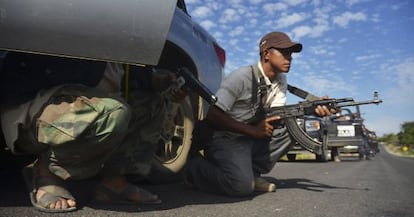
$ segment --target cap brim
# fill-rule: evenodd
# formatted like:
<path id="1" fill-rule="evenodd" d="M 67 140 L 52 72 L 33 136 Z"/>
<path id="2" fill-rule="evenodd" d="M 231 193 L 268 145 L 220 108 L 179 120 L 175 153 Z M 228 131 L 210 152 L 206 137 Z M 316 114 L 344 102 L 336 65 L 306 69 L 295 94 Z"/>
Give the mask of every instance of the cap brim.
<path id="1" fill-rule="evenodd" d="M 270 46 L 273 47 L 284 49 L 291 49 L 293 53 L 294 52 L 300 52 L 302 49 L 302 44 L 293 42 L 287 42 L 283 44 L 279 44 L 278 46 Z"/>
<path id="2" fill-rule="evenodd" d="M 296 52 L 301 52 L 302 48 L 302 44 L 301 43 L 287 42 L 288 43 L 278 44 L 270 44 L 267 46 L 261 47 L 260 50 L 261 51 L 271 48 L 271 47 L 283 49 L 292 49 L 292 52 L 298 53 Z"/>
<path id="3" fill-rule="evenodd" d="M 298 43 L 295 43 L 294 45 L 289 48 L 291 48 L 293 52 L 298 53 L 296 52 L 301 52 L 302 48 L 302 44 Z"/>

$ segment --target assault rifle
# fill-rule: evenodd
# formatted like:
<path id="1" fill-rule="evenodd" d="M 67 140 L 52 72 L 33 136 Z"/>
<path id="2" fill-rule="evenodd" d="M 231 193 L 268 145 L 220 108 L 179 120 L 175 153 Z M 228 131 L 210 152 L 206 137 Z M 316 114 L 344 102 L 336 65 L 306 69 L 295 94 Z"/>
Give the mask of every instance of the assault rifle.
<path id="1" fill-rule="evenodd" d="M 305 101 L 295 104 L 277 107 L 265 108 L 263 109 L 263 113 L 264 117 L 279 116 L 283 119 L 287 129 L 294 140 L 304 148 L 309 151 L 318 155 L 322 155 L 326 152 L 326 148 L 321 141 L 316 141 L 305 132 L 303 130 L 297 123 L 297 118 L 306 115 L 313 115 L 315 114 L 314 110 L 318 105 L 325 106 L 330 109 L 335 109 L 337 110 L 343 107 L 371 104 L 379 105 L 383 101 L 378 97 L 378 93 L 374 91 L 374 96 L 372 100 L 361 101 L 357 102 L 352 98 L 343 98 L 337 99 L 333 98 L 329 99 L 319 99 L 315 96 L 304 91 L 300 90 L 301 94 L 303 92 L 302 96 L 298 96 L 304 99 L 308 99 L 310 101 Z M 295 95 L 298 95 L 296 90 Z"/>
<path id="2" fill-rule="evenodd" d="M 325 106 L 329 109 L 338 109 L 344 107 L 369 104 L 375 104 L 377 105 L 383 102 L 378 96 L 378 92 L 374 92 L 374 96 L 372 100 L 361 101 L 357 102 L 352 98 L 345 98 L 335 99 L 335 98 L 315 100 L 311 101 L 304 101 L 297 104 L 293 104 L 284 106 L 277 107 L 263 108 L 264 115 L 265 117 L 280 116 L 281 118 L 298 117 L 305 115 L 315 115 L 315 109 L 318 105 Z"/>
<path id="3" fill-rule="evenodd" d="M 194 91 L 195 92 L 206 101 L 211 105 L 215 104 L 216 100 L 217 102 L 217 97 L 203 84 L 186 68 L 185 67 L 181 67 L 176 71 L 177 77 L 178 87 L 186 87 Z"/>

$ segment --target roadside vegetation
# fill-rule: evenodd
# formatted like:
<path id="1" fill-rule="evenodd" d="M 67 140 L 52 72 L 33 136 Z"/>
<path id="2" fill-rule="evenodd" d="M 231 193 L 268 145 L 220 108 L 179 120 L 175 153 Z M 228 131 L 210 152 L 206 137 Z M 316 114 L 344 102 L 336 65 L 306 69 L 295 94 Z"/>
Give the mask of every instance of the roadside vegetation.
<path id="1" fill-rule="evenodd" d="M 402 156 L 414 156 L 414 121 L 410 122 L 406 122 L 401 125 L 401 131 L 397 134 L 386 134 L 383 136 L 378 138 L 378 141 L 383 143 L 386 149 L 391 152 Z"/>

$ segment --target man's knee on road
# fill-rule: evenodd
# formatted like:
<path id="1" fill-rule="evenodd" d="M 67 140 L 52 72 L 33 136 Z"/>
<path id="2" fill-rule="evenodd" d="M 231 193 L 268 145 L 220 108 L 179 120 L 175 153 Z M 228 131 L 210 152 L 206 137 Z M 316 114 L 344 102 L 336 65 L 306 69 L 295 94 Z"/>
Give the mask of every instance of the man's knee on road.
<path id="1" fill-rule="evenodd" d="M 244 179 L 239 177 L 239 178 L 228 176 L 226 176 L 227 180 L 226 179 L 226 184 L 223 186 L 225 193 L 231 196 L 239 197 L 251 195 L 254 190 L 254 183 L 253 179 Z"/>

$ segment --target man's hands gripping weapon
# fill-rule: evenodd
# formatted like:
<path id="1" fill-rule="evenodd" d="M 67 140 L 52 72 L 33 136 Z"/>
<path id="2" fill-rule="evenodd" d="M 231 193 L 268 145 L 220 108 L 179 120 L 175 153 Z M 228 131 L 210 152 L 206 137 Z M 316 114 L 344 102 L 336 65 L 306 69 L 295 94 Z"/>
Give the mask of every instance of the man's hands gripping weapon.
<path id="1" fill-rule="evenodd" d="M 201 97 L 211 105 L 212 105 L 217 101 L 217 97 L 203 84 L 185 67 L 182 67 L 175 70 L 157 69 L 153 68 L 153 89 L 170 93 L 174 97 L 172 98 L 177 98 L 177 102 L 182 100 L 186 96 L 190 90 L 195 93 Z"/>
<path id="2" fill-rule="evenodd" d="M 187 69 L 187 68 L 183 67 L 178 69 L 175 73 L 177 74 L 177 81 L 180 87 L 191 89 L 193 91 L 211 105 L 214 105 L 217 100 L 217 97 L 203 84 Z"/>

